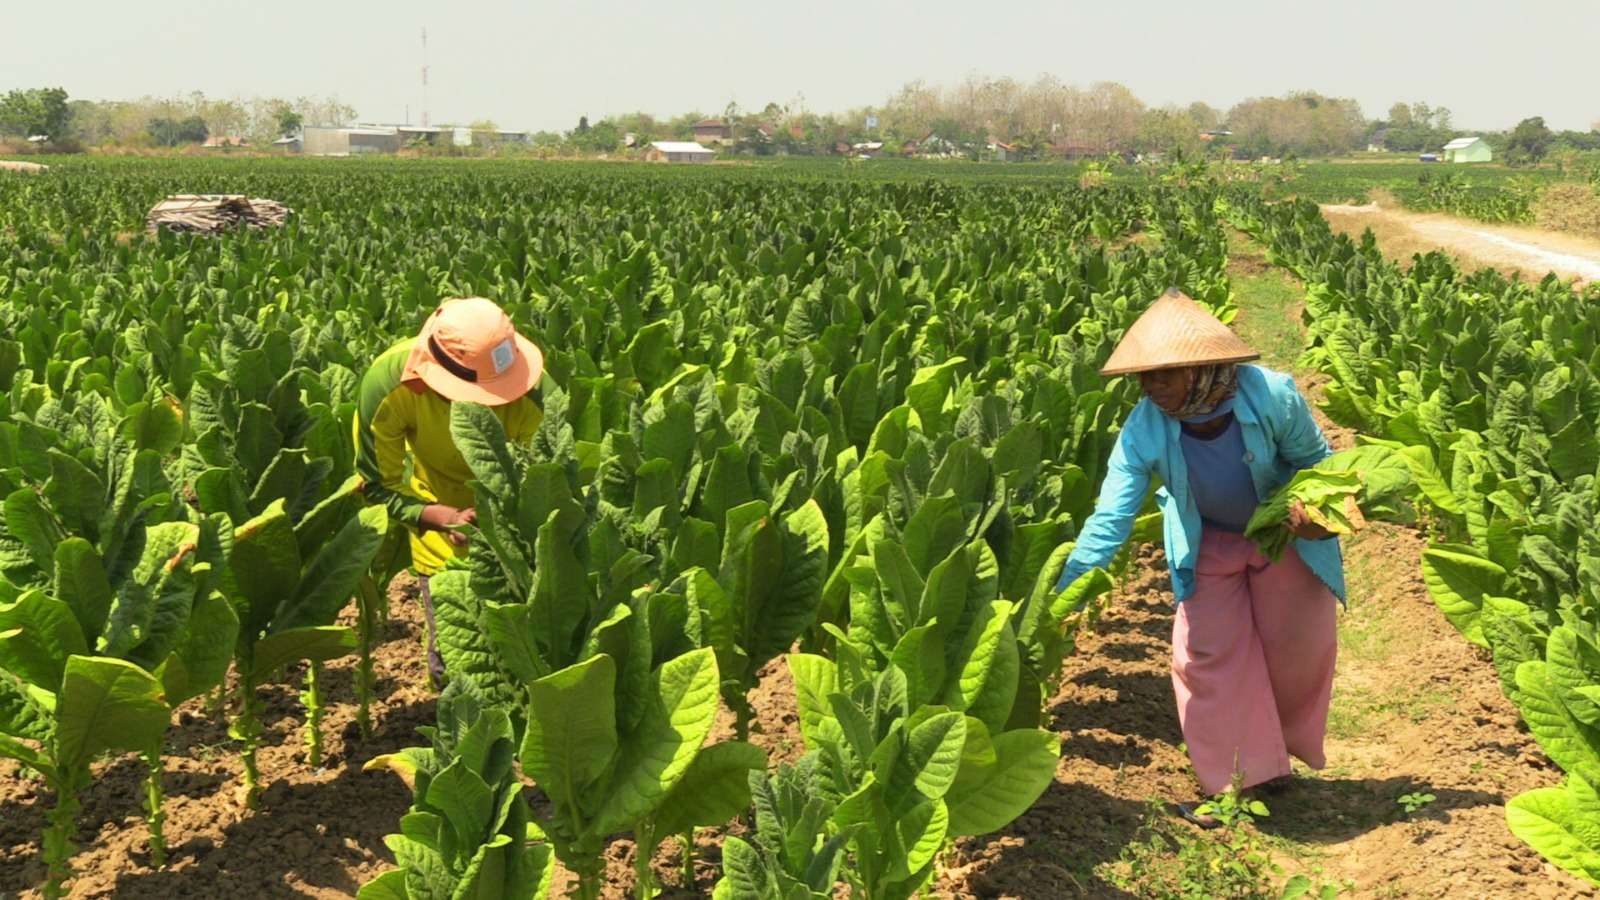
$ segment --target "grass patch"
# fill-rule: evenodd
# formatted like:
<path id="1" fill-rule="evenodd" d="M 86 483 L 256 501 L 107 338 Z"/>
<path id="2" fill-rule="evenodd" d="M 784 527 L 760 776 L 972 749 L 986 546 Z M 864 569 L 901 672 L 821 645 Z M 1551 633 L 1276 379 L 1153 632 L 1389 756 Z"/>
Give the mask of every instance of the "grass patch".
<path id="1" fill-rule="evenodd" d="M 1291 843 L 1257 830 L 1255 818 L 1271 815 L 1263 803 L 1237 804 L 1224 800 L 1214 813 L 1224 826 L 1215 832 L 1202 832 L 1176 818 L 1158 803 L 1152 801 L 1137 832 L 1117 860 L 1099 864 L 1094 872 L 1101 880 L 1133 896 L 1155 900 L 1197 900 L 1220 897 L 1272 900 L 1286 896 L 1325 898 L 1340 896 L 1349 885 L 1335 885 L 1322 880 L 1319 866 L 1314 866 L 1314 875 L 1290 873 L 1274 859 L 1274 851 L 1300 849 Z M 1313 853 L 1289 853 L 1297 869 Z"/>
<path id="2" fill-rule="evenodd" d="M 1346 657 L 1361 662 L 1381 662 L 1391 655 L 1395 634 L 1368 605 L 1368 599 L 1379 595 L 1378 587 L 1385 581 L 1385 573 L 1392 561 L 1376 555 L 1365 548 L 1371 531 L 1362 531 L 1345 541 L 1345 571 L 1350 607 L 1338 617 L 1339 645 Z"/>
<path id="3" fill-rule="evenodd" d="M 1230 281 L 1239 313 L 1233 324 L 1241 337 L 1262 355 L 1262 362 L 1270 368 L 1287 371 L 1302 351 L 1303 341 L 1298 313 L 1304 290 L 1293 278 L 1267 263 L 1261 248 L 1245 235 L 1235 232 L 1229 235 Z"/>
<path id="4" fill-rule="evenodd" d="M 1387 723 L 1402 719 L 1417 725 L 1453 708 L 1458 701 L 1457 693 L 1435 685 L 1425 684 L 1417 687 L 1401 685 L 1380 689 L 1364 687 L 1335 687 L 1328 719 L 1328 735 L 1341 739 L 1356 739 L 1379 736 Z"/>

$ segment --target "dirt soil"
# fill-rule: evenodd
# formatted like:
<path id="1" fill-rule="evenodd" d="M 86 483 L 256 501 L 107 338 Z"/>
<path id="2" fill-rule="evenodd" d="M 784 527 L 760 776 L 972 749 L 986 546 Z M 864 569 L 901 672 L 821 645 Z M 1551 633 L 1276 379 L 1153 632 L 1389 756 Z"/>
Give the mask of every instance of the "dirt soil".
<path id="1" fill-rule="evenodd" d="M 1600 280 L 1600 240 L 1524 226 L 1496 225 L 1446 215 L 1408 212 L 1382 199 L 1362 206 L 1327 204 L 1320 208 L 1334 230 L 1356 236 L 1371 228 L 1387 256 L 1405 263 L 1415 254 L 1440 249 L 1453 254 L 1468 268 L 1491 267 L 1537 280 L 1552 270 L 1564 279 L 1576 279 L 1583 282 Z"/>
<path id="2" fill-rule="evenodd" d="M 354 657 L 330 664 L 325 671 L 324 767 L 314 771 L 304 765 L 298 681 L 263 688 L 265 732 L 257 755 L 265 789 L 258 812 L 247 815 L 234 798 L 243 776 L 236 745 L 226 734 L 226 723 L 208 713 L 204 699 L 193 700 L 178 711 L 165 755 L 168 864 L 162 871 L 149 867 L 142 795 L 143 768 L 132 755 L 98 764 L 93 784 L 84 796 L 71 896 L 135 898 L 204 897 L 345 897 L 393 862 L 382 836 L 394 831 L 410 803 L 409 793 L 393 774 L 362 772 L 362 764 L 372 756 L 423 743 L 415 728 L 434 722 L 434 699 L 428 688 L 421 640 L 423 621 L 413 582 L 396 581 L 385 639 L 374 655 L 377 683 L 373 737 L 363 742 L 356 731 L 353 687 Z M 35 896 L 29 889 L 44 878 L 37 843 L 52 796 L 42 784 L 4 769 L 0 776 L 0 896 Z"/>

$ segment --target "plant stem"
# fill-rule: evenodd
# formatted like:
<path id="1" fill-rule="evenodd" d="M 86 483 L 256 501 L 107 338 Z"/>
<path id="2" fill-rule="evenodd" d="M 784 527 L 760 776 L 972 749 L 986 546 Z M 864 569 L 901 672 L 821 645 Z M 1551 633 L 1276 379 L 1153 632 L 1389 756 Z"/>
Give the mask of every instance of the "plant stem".
<path id="1" fill-rule="evenodd" d="M 76 820 L 81 807 L 77 792 L 88 782 L 87 768 L 60 772 L 60 781 L 55 782 L 56 803 L 47 816 L 47 826 L 42 837 L 43 856 L 47 867 L 48 879 L 42 890 L 43 896 L 49 900 L 65 897 L 65 884 L 73 875 L 70 862 L 77 849 L 73 841 L 76 831 Z"/>
<path id="2" fill-rule="evenodd" d="M 593 871 L 577 872 L 578 878 L 577 890 L 575 896 L 580 900 L 599 900 L 603 881 L 601 873 Z"/>
<path id="3" fill-rule="evenodd" d="M 363 739 L 371 736 L 370 701 L 375 682 L 372 659 L 372 649 L 381 624 L 379 620 L 382 595 L 374 579 L 369 575 L 363 578 L 357 590 L 359 651 L 360 655 L 355 681 L 355 687 L 358 703 L 356 718 L 360 735 Z"/>
<path id="4" fill-rule="evenodd" d="M 653 826 L 647 822 L 638 826 L 635 831 L 635 884 L 634 895 L 637 900 L 650 900 L 658 895 L 659 889 L 652 866 L 654 852 L 656 845 Z"/>
<path id="5" fill-rule="evenodd" d="M 300 695 L 306 711 L 304 739 L 307 750 L 307 765 L 314 769 L 322 766 L 322 735 L 320 726 L 323 716 L 323 705 L 321 701 L 319 682 L 321 667 L 320 663 L 312 662 L 307 667 L 305 675 L 305 688 Z"/>
<path id="6" fill-rule="evenodd" d="M 741 741 L 747 741 L 749 737 L 750 724 L 752 716 L 752 711 L 748 702 L 744 697 L 732 699 L 729 705 L 733 707 L 736 719 L 735 724 L 736 738 Z"/>
<path id="7" fill-rule="evenodd" d="M 144 757 L 147 765 L 146 794 L 148 841 L 152 867 L 160 870 L 165 865 L 167 847 L 164 834 L 164 791 L 162 783 L 163 766 L 159 747 L 145 753 Z"/>
<path id="8" fill-rule="evenodd" d="M 682 885 L 684 889 L 689 890 L 693 888 L 695 879 L 694 868 L 695 851 L 694 844 L 694 828 L 690 827 L 681 836 L 683 846 L 681 851 L 682 873 Z"/>
<path id="9" fill-rule="evenodd" d="M 261 729 L 257 712 L 258 702 L 254 685 L 247 677 L 239 680 L 239 696 L 238 711 L 234 722 L 230 729 L 230 734 L 242 742 L 241 756 L 244 772 L 244 786 L 243 803 L 247 809 L 257 808 L 261 791 L 256 755 Z"/>

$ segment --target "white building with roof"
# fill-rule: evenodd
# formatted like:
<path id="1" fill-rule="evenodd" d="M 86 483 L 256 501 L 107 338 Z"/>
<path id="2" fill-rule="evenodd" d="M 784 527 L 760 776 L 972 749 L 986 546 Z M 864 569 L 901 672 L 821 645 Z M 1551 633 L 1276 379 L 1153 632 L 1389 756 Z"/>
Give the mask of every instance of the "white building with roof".
<path id="1" fill-rule="evenodd" d="M 694 141 L 656 141 L 651 143 L 645 155 L 646 160 L 656 162 L 708 163 L 714 159 L 715 152 Z"/>
<path id="2" fill-rule="evenodd" d="M 1441 151 L 1444 162 L 1464 163 L 1471 162 L 1488 162 L 1492 160 L 1492 149 L 1481 136 L 1462 136 L 1445 143 Z"/>

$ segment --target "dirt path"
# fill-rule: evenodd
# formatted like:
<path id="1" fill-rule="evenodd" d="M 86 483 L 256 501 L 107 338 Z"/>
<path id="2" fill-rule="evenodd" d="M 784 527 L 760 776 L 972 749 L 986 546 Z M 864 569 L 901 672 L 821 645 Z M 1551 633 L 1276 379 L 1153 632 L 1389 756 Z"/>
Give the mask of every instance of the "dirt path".
<path id="1" fill-rule="evenodd" d="M 1351 602 L 1340 618 L 1340 655 L 1327 745 L 1329 767 L 1317 773 L 1298 765 L 1295 786 L 1269 801 L 1271 813 L 1255 830 L 1280 868 L 1275 885 L 1298 873 L 1357 897 L 1565 898 L 1598 896 L 1592 888 L 1547 863 L 1508 832 L 1503 804 L 1521 791 L 1556 783 L 1561 777 L 1522 728 L 1489 663 L 1442 618 L 1420 578 L 1421 537 L 1408 529 L 1377 525 L 1346 545 Z M 1170 683 L 1171 594 L 1161 554 L 1146 548 L 1135 577 L 1119 589 L 1110 612 L 1065 663 L 1065 684 L 1049 706 L 1053 725 L 1064 737 L 1058 778 L 1037 805 L 1003 833 L 964 842 L 951 857 L 940 895 L 1017 898 L 1183 896 L 1119 888 L 1135 865 L 1145 874 L 1144 885 L 1185 885 L 1205 896 L 1212 884 L 1199 884 L 1185 845 L 1209 836 L 1171 821 L 1152 803 L 1193 796 L 1198 790 L 1184 753 Z M 1258 247 L 1235 234 L 1230 272 L 1242 311 L 1237 327 L 1265 354 L 1265 365 L 1288 370 L 1299 351 L 1299 284 L 1266 263 Z M 1155 834 L 1167 847 L 1129 863 L 1127 850 Z M 1337 447 L 1349 446 L 1354 435 L 1323 420 L 1323 427 Z M 1399 800 L 1406 795 L 1431 795 L 1434 799 L 1409 816 Z M 1315 397 L 1321 378 L 1302 376 L 1302 389 Z"/>
<path id="2" fill-rule="evenodd" d="M 1495 225 L 1438 214 L 1420 214 L 1406 211 L 1380 201 L 1360 206 L 1328 204 L 1320 208 L 1336 231 L 1358 235 L 1369 227 L 1386 253 L 1405 262 L 1415 253 L 1441 249 L 1456 255 L 1468 267 L 1491 267 L 1537 279 L 1554 270 L 1563 279 L 1577 279 L 1584 282 L 1600 280 L 1600 240 L 1523 226 Z"/>
<path id="3" fill-rule="evenodd" d="M 1340 656 L 1329 728 L 1328 768 L 1301 780 L 1297 788 L 1275 802 L 1262 830 L 1285 839 L 1281 849 L 1289 859 L 1320 868 L 1330 881 L 1353 883 L 1358 896 L 1405 897 L 1596 897 L 1594 889 L 1549 864 L 1509 833 L 1504 820 L 1504 802 L 1523 791 L 1560 782 L 1561 775 L 1519 723 L 1515 707 L 1504 697 L 1490 661 L 1457 633 L 1436 609 L 1420 577 L 1421 536 L 1409 529 L 1378 524 L 1346 544 L 1346 565 L 1351 600 L 1340 620 Z M 1280 336 L 1284 326 L 1256 298 L 1301 294 L 1298 284 L 1279 270 L 1263 270 L 1258 247 L 1236 241 L 1231 269 L 1245 312 L 1237 326 L 1247 338 Z M 1317 413 L 1336 449 L 1351 445 L 1352 435 Z M 1432 795 L 1435 799 L 1407 816 L 1398 799 L 1409 794 Z M 1301 373 L 1302 388 L 1311 396 L 1319 395 L 1321 378 Z M 1277 315 L 1298 321 L 1298 306 L 1279 306 Z"/>

